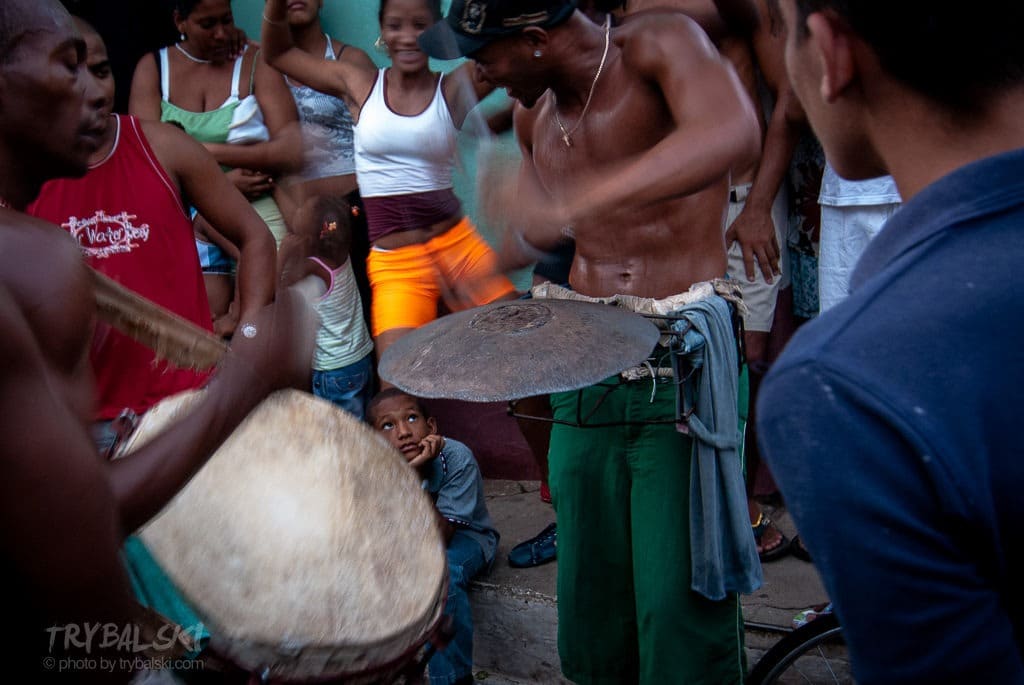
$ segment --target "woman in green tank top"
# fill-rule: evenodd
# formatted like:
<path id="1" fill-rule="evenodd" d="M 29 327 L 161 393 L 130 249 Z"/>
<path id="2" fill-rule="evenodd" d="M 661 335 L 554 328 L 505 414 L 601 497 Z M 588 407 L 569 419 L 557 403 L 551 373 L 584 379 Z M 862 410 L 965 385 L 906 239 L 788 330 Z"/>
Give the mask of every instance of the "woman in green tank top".
<path id="1" fill-rule="evenodd" d="M 301 135 L 294 101 L 282 75 L 264 62 L 255 43 L 249 43 L 239 56 L 230 54 L 237 34 L 229 0 L 176 0 L 173 18 L 181 37 L 179 43 L 144 56 L 136 67 L 129 102 L 130 113 L 142 119 L 154 119 L 176 124 L 206 146 L 239 190 L 244 193 L 280 244 L 287 231 L 285 217 L 291 210 L 284 193 L 277 193 L 274 178 L 298 170 L 302 165 Z M 214 316 L 224 316 L 220 329 L 233 330 L 231 317 L 226 315 L 233 296 L 233 277 L 222 268 L 208 268 L 207 284 Z M 198 216 L 196 222 L 198 239 L 222 246 L 230 258 L 233 248 Z"/>

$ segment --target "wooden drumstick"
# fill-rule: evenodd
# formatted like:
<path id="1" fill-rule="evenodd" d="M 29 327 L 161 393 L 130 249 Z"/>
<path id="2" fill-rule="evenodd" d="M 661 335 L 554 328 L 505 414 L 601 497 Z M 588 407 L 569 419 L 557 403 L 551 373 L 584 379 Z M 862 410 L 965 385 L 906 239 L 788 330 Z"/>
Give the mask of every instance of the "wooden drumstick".
<path id="1" fill-rule="evenodd" d="M 181 368 L 206 369 L 213 368 L 228 350 L 228 345 L 222 339 L 130 290 L 96 270 L 90 269 L 92 274 L 95 296 L 99 318 L 126 335 L 149 348 L 153 349 L 159 359 L 164 359 Z"/>
<path id="2" fill-rule="evenodd" d="M 154 350 L 158 359 L 164 359 L 181 368 L 206 370 L 214 367 L 229 349 L 225 341 L 191 322 L 139 295 L 94 269 L 90 269 L 93 279 L 95 297 L 99 318 L 129 337 Z M 302 279 L 294 286 L 308 303 L 312 303 L 326 292 L 326 286 L 321 279 L 314 276 Z"/>

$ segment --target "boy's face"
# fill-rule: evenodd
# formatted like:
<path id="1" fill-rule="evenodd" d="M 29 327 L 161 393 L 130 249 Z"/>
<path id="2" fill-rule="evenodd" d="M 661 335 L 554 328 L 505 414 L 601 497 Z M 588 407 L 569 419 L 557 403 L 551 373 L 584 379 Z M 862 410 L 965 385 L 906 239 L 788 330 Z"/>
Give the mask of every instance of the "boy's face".
<path id="1" fill-rule="evenodd" d="M 374 411 L 373 420 L 374 427 L 385 436 L 392 445 L 410 462 L 422 453 L 425 447 L 424 441 L 428 436 L 437 434 L 437 426 L 434 418 L 424 418 L 417 401 L 413 398 L 405 396 L 395 396 L 381 401 Z"/>

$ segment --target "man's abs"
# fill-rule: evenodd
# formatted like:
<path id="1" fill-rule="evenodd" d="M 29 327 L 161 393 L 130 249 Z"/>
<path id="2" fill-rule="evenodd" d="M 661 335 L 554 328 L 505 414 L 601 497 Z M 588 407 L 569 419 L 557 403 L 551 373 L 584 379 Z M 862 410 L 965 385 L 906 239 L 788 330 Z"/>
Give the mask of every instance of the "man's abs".
<path id="1" fill-rule="evenodd" d="M 661 204 L 657 207 L 620 214 L 604 221 L 576 228 L 576 253 L 569 282 L 578 292 L 597 297 L 625 294 L 659 298 L 685 291 L 694 283 L 722 277 L 726 274 L 727 262 L 724 238 L 725 187 L 724 182 L 719 192 L 703 192 L 699 195 Z"/>

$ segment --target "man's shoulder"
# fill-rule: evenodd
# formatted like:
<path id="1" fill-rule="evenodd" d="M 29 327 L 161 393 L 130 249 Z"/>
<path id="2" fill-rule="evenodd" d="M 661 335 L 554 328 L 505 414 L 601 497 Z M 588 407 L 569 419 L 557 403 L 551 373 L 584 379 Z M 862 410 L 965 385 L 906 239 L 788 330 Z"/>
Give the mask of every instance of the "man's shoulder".
<path id="1" fill-rule="evenodd" d="M 677 72 L 700 68 L 707 58 L 718 58 L 720 53 L 697 22 L 682 12 L 669 10 L 652 10 L 630 15 L 613 32 L 614 41 L 621 51 L 623 64 L 627 70 L 646 78 L 650 78 L 666 71 Z"/>
<path id="2" fill-rule="evenodd" d="M 681 11 L 665 8 L 647 10 L 628 15 L 623 19 L 622 23 L 615 27 L 613 35 L 624 46 L 640 46 L 663 42 L 669 45 L 676 43 L 710 42 L 707 35 L 696 21 Z"/>
<path id="3" fill-rule="evenodd" d="M 0 262 L 31 264 L 40 256 L 45 255 L 48 263 L 81 262 L 81 255 L 77 245 L 67 233 L 51 222 L 27 213 L 0 210 Z"/>
<path id="4" fill-rule="evenodd" d="M 159 121 L 125 117 L 121 120 L 126 126 L 133 122 L 137 126 L 141 136 L 148 142 L 155 152 L 162 152 L 172 149 L 186 140 L 193 141 L 182 129 L 175 125 Z"/>
<path id="5" fill-rule="evenodd" d="M 810 372 L 827 371 L 831 373 L 845 373 L 849 362 L 858 373 L 869 374 L 872 366 L 869 359 L 853 363 L 854 358 L 861 355 L 851 356 L 851 351 L 870 349 L 872 340 L 881 335 L 885 327 L 878 317 L 870 312 L 875 310 L 869 302 L 867 309 L 857 307 L 851 300 L 845 300 L 832 309 L 801 326 L 795 333 L 769 371 L 766 381 L 776 381 L 784 376 L 804 376 Z"/>

